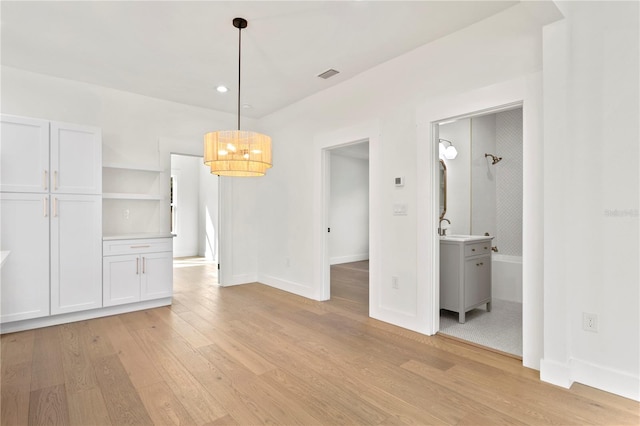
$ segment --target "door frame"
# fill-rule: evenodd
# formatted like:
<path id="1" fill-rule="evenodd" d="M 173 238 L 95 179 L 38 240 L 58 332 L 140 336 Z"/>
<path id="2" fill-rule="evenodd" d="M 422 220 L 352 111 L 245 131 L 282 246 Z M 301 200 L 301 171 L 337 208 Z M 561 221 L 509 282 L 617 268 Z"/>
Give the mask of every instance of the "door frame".
<path id="1" fill-rule="evenodd" d="M 330 267 L 328 234 L 327 229 L 329 225 L 330 175 L 330 153 L 332 149 L 368 141 L 369 145 L 369 315 L 373 316 L 377 311 L 379 303 L 380 259 L 379 261 L 381 228 L 380 223 L 380 191 L 374 191 L 379 188 L 380 162 L 379 131 L 377 122 L 370 122 L 329 133 L 319 134 L 314 139 L 314 228 L 314 291 L 313 298 L 321 301 L 330 299 Z"/>
<path id="2" fill-rule="evenodd" d="M 522 104 L 523 114 L 523 366 L 539 369 L 543 353 L 543 329 L 544 325 L 543 296 L 544 269 L 542 232 L 543 228 L 543 187 L 542 88 L 541 73 L 536 73 L 461 94 L 445 96 L 431 100 L 417 109 L 418 137 L 417 143 L 418 173 L 418 216 L 426 219 L 418 221 L 418 237 L 417 257 L 426 261 L 417 263 L 417 280 L 425 284 L 420 298 L 426 305 L 425 327 L 427 335 L 435 334 L 439 329 L 439 239 L 437 234 L 438 220 L 439 192 L 436 187 L 438 180 L 438 164 L 437 124 L 448 119 L 477 115 L 482 112 L 495 110 L 502 106 Z"/>

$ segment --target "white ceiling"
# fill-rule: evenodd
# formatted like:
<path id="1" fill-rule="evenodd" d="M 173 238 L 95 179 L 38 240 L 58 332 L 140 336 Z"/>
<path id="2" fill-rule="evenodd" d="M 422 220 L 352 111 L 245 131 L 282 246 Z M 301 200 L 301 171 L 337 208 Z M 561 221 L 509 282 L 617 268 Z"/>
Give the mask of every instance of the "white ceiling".
<path id="1" fill-rule="evenodd" d="M 242 111 L 243 115 L 259 118 L 354 76 L 374 66 L 492 15 L 517 3 L 513 1 L 253 1 L 192 1 L 68 2 L 56 1 L 34 2 L 0 1 L 1 13 L 1 63 L 8 66 L 227 112 L 235 112 L 237 103 L 237 77 L 238 31 L 231 24 L 233 17 L 243 17 L 249 21 L 248 29 L 242 31 L 243 45 L 242 102 L 253 106 Z M 327 81 L 316 76 L 330 68 L 338 69 L 341 73 Z M 216 93 L 215 86 L 225 84 L 231 89 L 227 94 Z"/>

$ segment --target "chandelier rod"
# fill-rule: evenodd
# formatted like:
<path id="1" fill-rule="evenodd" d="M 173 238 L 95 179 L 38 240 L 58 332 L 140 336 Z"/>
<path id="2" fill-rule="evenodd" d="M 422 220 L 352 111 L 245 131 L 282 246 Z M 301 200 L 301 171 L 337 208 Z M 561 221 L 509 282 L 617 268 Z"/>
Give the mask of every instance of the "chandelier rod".
<path id="1" fill-rule="evenodd" d="M 244 18 L 234 18 L 233 23 L 234 27 L 238 28 L 239 32 L 239 36 L 238 61 L 238 90 L 237 111 L 238 131 L 240 131 L 241 126 L 241 119 L 240 115 L 241 107 L 241 48 L 242 50 L 241 33 L 242 29 L 247 27 L 248 23 Z"/>

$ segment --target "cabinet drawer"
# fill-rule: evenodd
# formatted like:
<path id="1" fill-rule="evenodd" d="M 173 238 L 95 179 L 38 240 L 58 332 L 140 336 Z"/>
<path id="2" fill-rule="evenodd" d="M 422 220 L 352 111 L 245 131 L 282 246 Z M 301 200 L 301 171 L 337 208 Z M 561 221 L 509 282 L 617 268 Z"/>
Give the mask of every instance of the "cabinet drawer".
<path id="1" fill-rule="evenodd" d="M 129 254 L 150 253 L 159 252 L 172 252 L 172 238 L 155 238 L 153 239 L 114 240 L 103 242 L 103 255 L 107 256 Z"/>
<path id="2" fill-rule="evenodd" d="M 473 256 L 490 253 L 491 247 L 491 241 L 485 241 L 481 242 L 470 244 L 465 245 L 465 257 Z"/>

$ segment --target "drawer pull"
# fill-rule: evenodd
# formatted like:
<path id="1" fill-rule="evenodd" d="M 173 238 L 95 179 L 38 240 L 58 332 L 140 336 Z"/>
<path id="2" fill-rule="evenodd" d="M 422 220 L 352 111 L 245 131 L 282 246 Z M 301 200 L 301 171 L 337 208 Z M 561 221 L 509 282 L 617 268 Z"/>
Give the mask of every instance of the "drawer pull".
<path id="1" fill-rule="evenodd" d="M 139 258 L 136 258 L 136 273 L 138 276 L 139 272 Z"/>
<path id="2" fill-rule="evenodd" d="M 131 249 L 142 248 L 148 248 L 151 246 L 149 245 L 138 245 L 136 246 L 130 246 Z"/>
<path id="3" fill-rule="evenodd" d="M 485 250 L 487 250 L 489 248 L 485 246 L 484 249 Z"/>
<path id="4" fill-rule="evenodd" d="M 146 259 L 144 256 L 142 259 L 143 263 L 142 264 L 142 273 L 144 274 L 146 273 L 145 269 L 146 263 Z"/>
<path id="5" fill-rule="evenodd" d="M 474 248 L 472 248 L 472 251 L 474 252 L 477 250 Z"/>
<path id="6" fill-rule="evenodd" d="M 476 266 L 482 266 L 483 264 L 483 262 L 479 262 L 481 263 L 477 263 Z"/>
<path id="7" fill-rule="evenodd" d="M 54 190 L 57 191 L 58 189 L 58 174 L 57 170 L 55 171 L 54 172 Z"/>
<path id="8" fill-rule="evenodd" d="M 48 216 L 47 212 L 48 208 L 48 199 L 49 198 L 45 197 L 43 199 L 43 216 L 46 217 Z"/>
<path id="9" fill-rule="evenodd" d="M 45 192 L 47 189 L 48 191 L 48 171 L 46 170 L 44 170 L 43 179 L 43 184 Z"/>

